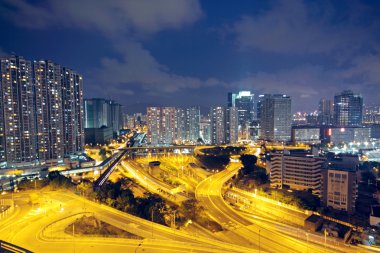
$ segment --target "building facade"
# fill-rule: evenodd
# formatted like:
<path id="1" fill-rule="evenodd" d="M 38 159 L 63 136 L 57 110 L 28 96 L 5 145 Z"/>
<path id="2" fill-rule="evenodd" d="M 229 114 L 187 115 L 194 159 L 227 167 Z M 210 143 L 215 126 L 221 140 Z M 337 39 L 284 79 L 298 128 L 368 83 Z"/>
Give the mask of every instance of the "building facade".
<path id="1" fill-rule="evenodd" d="M 83 80 L 82 76 L 78 74 L 74 71 L 68 68 L 64 67 L 62 69 L 62 88 L 63 122 L 64 146 L 64 154 L 71 154 L 84 151 L 83 150 L 85 142 L 84 129 L 84 114 L 83 91 Z"/>
<path id="2" fill-rule="evenodd" d="M 113 129 L 113 133 L 114 137 L 118 136 L 120 134 L 120 130 L 123 129 L 124 125 L 123 118 L 122 105 L 114 101 L 100 98 L 95 98 L 91 99 L 85 99 L 84 103 L 85 113 L 85 121 L 84 119 L 85 128 L 99 128 L 103 126 L 110 127 Z"/>
<path id="3" fill-rule="evenodd" d="M 62 74 L 60 65 L 54 63 L 50 61 L 34 61 L 33 66 L 34 80 L 34 84 L 36 111 L 35 110 L 37 125 L 36 123 L 37 137 L 37 147 L 39 160 L 45 161 L 63 159 L 64 154 L 63 123 L 62 95 L 61 78 Z"/>
<path id="4" fill-rule="evenodd" d="M 363 114 L 363 99 L 361 95 L 354 93 L 350 90 L 346 90 L 341 93 L 334 96 L 334 117 L 335 125 L 344 127 L 345 126 L 359 126 L 362 124 Z"/>
<path id="5" fill-rule="evenodd" d="M 1 81 L 0 85 L 1 89 L 1 102 L 0 100 L 2 114 L 1 122 L 3 130 L 3 137 L 4 157 L 8 165 L 12 166 L 13 164 L 28 165 L 36 162 L 38 157 L 37 150 L 36 129 L 33 84 L 32 79 L 32 66 L 31 62 L 19 56 L 13 56 L 1 59 Z"/>
<path id="6" fill-rule="evenodd" d="M 321 125 L 332 125 L 334 120 L 334 104 L 332 100 L 326 99 L 324 98 L 319 101 L 318 114 L 318 124 Z"/>
<path id="7" fill-rule="evenodd" d="M 211 107 L 210 112 L 210 116 L 211 144 L 216 145 L 226 144 L 225 143 L 226 139 L 225 118 L 225 108 L 223 107 Z"/>
<path id="8" fill-rule="evenodd" d="M 336 144 L 344 144 L 357 143 L 361 143 L 370 142 L 371 138 L 371 128 L 369 127 L 343 127 L 339 128 L 329 128 L 328 131 L 330 142 Z"/>
<path id="9" fill-rule="evenodd" d="M 200 136 L 200 107 L 190 107 L 188 108 L 177 108 L 176 111 L 176 142 L 181 143 L 196 143 Z"/>
<path id="10" fill-rule="evenodd" d="M 272 187 L 281 188 L 285 186 L 295 190 L 311 190 L 313 194 L 320 195 L 321 187 L 321 173 L 326 159 L 317 154 L 303 153 L 297 153 L 285 150 L 283 153 L 272 153 L 266 163 L 266 168 L 270 175 L 270 183 Z"/>
<path id="11" fill-rule="evenodd" d="M 228 92 L 228 107 L 233 107 L 237 108 L 238 114 L 238 127 L 240 138 L 247 139 L 249 134 L 249 127 L 252 122 L 256 117 L 255 109 L 255 103 L 254 94 L 249 91 L 241 91 L 237 93 Z"/>
<path id="12" fill-rule="evenodd" d="M 323 185 L 323 193 L 322 200 L 325 206 L 330 207 L 337 210 L 346 211 L 350 213 L 354 212 L 357 194 L 357 183 L 356 172 L 352 170 L 336 167 L 338 168 L 330 167 L 323 171 L 322 177 Z"/>
<path id="13" fill-rule="evenodd" d="M 69 69 L 49 61 L 44 60 L 31 62 L 19 56 L 9 56 L 1 59 L 0 77 L 0 115 L 1 121 L 0 132 L 0 162 L 6 162 L 6 166 L 10 167 L 29 166 L 39 164 L 56 164 L 66 154 L 74 152 L 83 151 L 84 143 L 83 110 L 83 83 L 82 76 Z"/>
<path id="14" fill-rule="evenodd" d="M 291 108 L 291 100 L 289 96 L 276 94 L 274 95 L 265 95 L 260 97 L 260 107 L 261 137 L 263 139 L 273 141 L 290 141 L 291 137 L 291 123 L 292 119 Z"/>

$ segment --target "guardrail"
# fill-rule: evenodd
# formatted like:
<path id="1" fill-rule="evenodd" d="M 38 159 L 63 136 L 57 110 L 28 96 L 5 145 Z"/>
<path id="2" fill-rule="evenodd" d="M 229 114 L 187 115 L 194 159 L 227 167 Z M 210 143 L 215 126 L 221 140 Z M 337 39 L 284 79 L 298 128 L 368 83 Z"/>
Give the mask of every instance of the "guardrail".
<path id="1" fill-rule="evenodd" d="M 5 252 L 22 253 L 31 253 L 33 252 L 26 249 L 10 243 L 0 240 L 0 246 L 1 252 Z"/>

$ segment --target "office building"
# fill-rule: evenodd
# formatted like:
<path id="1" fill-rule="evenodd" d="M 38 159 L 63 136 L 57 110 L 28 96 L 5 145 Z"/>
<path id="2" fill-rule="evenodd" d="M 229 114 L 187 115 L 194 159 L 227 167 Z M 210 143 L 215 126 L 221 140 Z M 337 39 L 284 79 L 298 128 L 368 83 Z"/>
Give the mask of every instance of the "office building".
<path id="1" fill-rule="evenodd" d="M 366 124 L 379 124 L 380 122 L 380 106 L 374 105 L 365 105 L 364 108 L 363 119 L 363 123 Z"/>
<path id="2" fill-rule="evenodd" d="M 282 188 L 285 186 L 295 190 L 311 190 L 313 194 L 320 195 L 321 185 L 321 173 L 326 159 L 318 154 L 318 150 L 313 150 L 313 152 L 305 152 L 284 150 L 284 152 L 272 153 L 267 160 L 266 167 L 267 172 L 270 173 L 270 183 L 272 187 L 278 188 Z"/>
<path id="3" fill-rule="evenodd" d="M 316 127 L 308 126 L 293 126 L 292 129 L 292 133 L 291 137 L 292 143 L 296 144 L 300 143 L 311 144 L 318 144 L 321 142 L 320 137 L 320 128 Z"/>
<path id="4" fill-rule="evenodd" d="M 328 134 L 330 139 L 330 143 L 339 144 L 362 143 L 363 144 L 366 142 L 370 142 L 371 138 L 371 128 L 369 127 L 343 127 L 339 128 L 329 128 L 328 130 Z"/>
<path id="5" fill-rule="evenodd" d="M 354 212 L 357 195 L 357 179 L 355 171 L 339 167 L 330 166 L 330 167 L 324 170 L 322 174 L 323 188 L 323 195 L 322 199 L 325 206 L 330 207 L 337 210 L 346 211 L 350 213 Z"/>
<path id="6" fill-rule="evenodd" d="M 123 127 L 123 118 L 122 105 L 114 101 L 100 98 L 94 98 L 92 99 L 85 99 L 84 103 L 85 111 L 85 121 L 84 119 L 85 128 L 99 128 L 103 126 L 110 127 L 113 129 L 113 134 L 116 138 L 120 133 L 120 131 Z"/>
<path id="7" fill-rule="evenodd" d="M 290 141 L 291 137 L 291 123 L 292 119 L 291 110 L 291 100 L 289 96 L 276 94 L 274 95 L 265 95 L 260 97 L 260 107 L 261 137 L 263 139 L 273 141 Z"/>
<path id="8" fill-rule="evenodd" d="M 359 126 L 362 124 L 363 112 L 363 99 L 361 95 L 354 93 L 350 90 L 346 90 L 341 93 L 334 96 L 334 117 L 335 125 L 344 127 L 347 126 Z"/>
<path id="9" fill-rule="evenodd" d="M 109 113 L 110 115 L 109 105 L 105 99 L 98 98 L 95 98 L 91 99 L 86 99 L 84 100 L 85 112 L 84 127 L 87 128 L 99 128 L 103 126 L 108 126 L 110 121 L 109 119 L 110 117 Z"/>
<path id="10" fill-rule="evenodd" d="M 99 128 L 85 128 L 85 140 L 86 144 L 96 145 L 99 144 L 103 145 L 111 142 L 113 138 L 113 129 L 110 127 L 103 126 Z"/>
<path id="11" fill-rule="evenodd" d="M 114 137 L 116 137 L 120 135 L 120 130 L 123 129 L 123 116 L 122 105 L 112 100 L 111 100 L 107 103 L 109 103 L 111 113 L 110 114 L 110 125 L 108 126 L 112 127 L 114 135 Z"/>
<path id="12" fill-rule="evenodd" d="M 326 168 L 322 171 L 322 201 L 325 206 L 350 213 L 354 212 L 358 189 L 357 177 L 357 173 L 359 164 L 359 158 L 357 155 L 345 154 L 340 154 L 329 158 L 326 164 Z"/>
<path id="13" fill-rule="evenodd" d="M 321 125 L 331 125 L 333 124 L 334 116 L 334 105 L 332 100 L 326 99 L 324 98 L 319 101 L 318 114 L 318 124 Z"/>
<path id="14" fill-rule="evenodd" d="M 249 127 L 252 121 L 256 118 L 255 111 L 255 105 L 254 94 L 249 91 L 241 91 L 237 93 L 228 92 L 228 107 L 233 107 L 237 108 L 238 112 L 238 122 L 239 132 L 240 138 L 247 139 L 249 134 Z"/>

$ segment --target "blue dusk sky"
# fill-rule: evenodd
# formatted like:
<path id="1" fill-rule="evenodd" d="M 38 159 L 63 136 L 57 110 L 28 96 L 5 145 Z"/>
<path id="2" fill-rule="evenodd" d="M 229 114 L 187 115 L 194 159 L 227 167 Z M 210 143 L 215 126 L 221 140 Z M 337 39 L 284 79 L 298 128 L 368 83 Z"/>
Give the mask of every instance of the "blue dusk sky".
<path id="1" fill-rule="evenodd" d="M 204 107 L 215 105 L 227 105 L 227 91 L 252 90 L 255 94 L 272 93 L 283 93 L 291 96 L 293 111 L 311 111 L 316 109 L 320 97 L 332 98 L 335 93 L 348 89 L 361 93 L 366 104 L 380 104 L 380 1 L 352 1 L 250 0 L 54 0 L 47 1 L 30 0 L 0 0 L 0 55 L 15 53 L 31 60 L 48 59 L 76 70 L 84 76 L 85 98 L 100 97 L 114 99 L 123 104 L 128 112 L 143 111 L 146 105 L 179 106 L 200 105 Z"/>

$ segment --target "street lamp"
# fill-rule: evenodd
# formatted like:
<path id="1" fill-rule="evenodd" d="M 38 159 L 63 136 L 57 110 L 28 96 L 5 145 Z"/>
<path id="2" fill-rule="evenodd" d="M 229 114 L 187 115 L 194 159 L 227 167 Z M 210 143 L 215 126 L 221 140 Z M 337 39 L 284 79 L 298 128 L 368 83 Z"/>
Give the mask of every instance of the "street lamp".
<path id="1" fill-rule="evenodd" d="M 261 230 L 259 228 L 259 253 L 261 252 L 260 238 L 260 234 Z"/>

